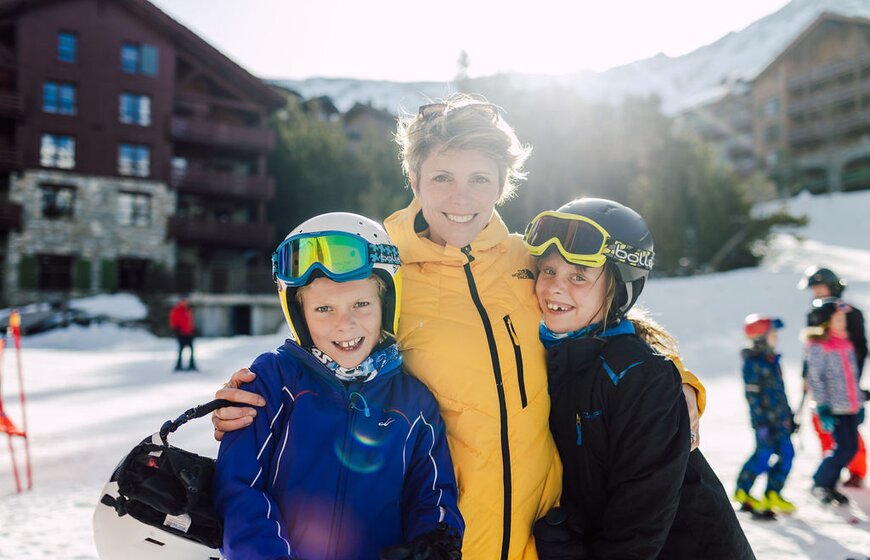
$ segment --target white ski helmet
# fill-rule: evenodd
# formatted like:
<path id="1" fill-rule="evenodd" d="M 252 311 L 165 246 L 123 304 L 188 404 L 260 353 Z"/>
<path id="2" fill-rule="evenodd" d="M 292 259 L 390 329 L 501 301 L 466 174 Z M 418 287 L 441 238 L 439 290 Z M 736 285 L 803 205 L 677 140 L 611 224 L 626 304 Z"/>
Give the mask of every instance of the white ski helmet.
<path id="1" fill-rule="evenodd" d="M 119 516 L 115 508 L 105 503 L 104 496 L 109 496 L 116 499 L 120 497 L 117 481 L 109 481 L 104 487 L 93 516 L 94 540 L 99 558 L 105 560 L 220 560 L 222 554 L 217 550 L 141 522 L 130 515 Z"/>
<path id="2" fill-rule="evenodd" d="M 382 280 L 386 287 L 382 308 L 382 330 L 388 334 L 390 344 L 395 341 L 399 318 L 402 287 L 398 249 L 380 224 L 361 215 L 343 212 L 335 212 L 319 215 L 304 222 L 292 230 L 272 255 L 273 277 L 278 287 L 279 299 L 293 339 L 302 347 L 309 347 L 312 343 L 302 311 L 296 300 L 296 294 L 299 288 L 308 284 L 321 275 L 338 282 L 343 282 L 367 278 L 373 274 Z"/>

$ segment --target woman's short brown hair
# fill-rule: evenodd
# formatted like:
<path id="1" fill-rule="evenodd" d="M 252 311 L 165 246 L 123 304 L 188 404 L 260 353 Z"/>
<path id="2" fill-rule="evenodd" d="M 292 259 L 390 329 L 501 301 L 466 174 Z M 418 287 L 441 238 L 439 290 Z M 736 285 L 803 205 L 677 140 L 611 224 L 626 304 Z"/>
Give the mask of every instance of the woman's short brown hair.
<path id="1" fill-rule="evenodd" d="M 446 98 L 443 102 L 424 106 L 415 116 L 399 116 L 395 138 L 401 148 L 400 154 L 404 171 L 409 180 L 419 176 L 422 163 L 436 150 L 442 152 L 452 150 L 477 150 L 491 158 L 499 167 L 500 193 L 499 203 L 509 199 L 519 183 L 526 175 L 523 166 L 531 151 L 530 147 L 521 144 L 513 129 L 501 116 L 497 107 L 477 97 L 465 94 L 456 94 Z"/>

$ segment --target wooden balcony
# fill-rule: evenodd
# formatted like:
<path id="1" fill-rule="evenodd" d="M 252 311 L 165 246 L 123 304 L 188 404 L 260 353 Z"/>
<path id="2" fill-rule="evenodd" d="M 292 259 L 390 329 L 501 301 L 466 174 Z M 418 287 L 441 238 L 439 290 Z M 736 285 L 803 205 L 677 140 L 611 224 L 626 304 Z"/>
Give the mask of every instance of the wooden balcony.
<path id="1" fill-rule="evenodd" d="M 21 231 L 22 213 L 22 208 L 20 204 L 0 201 L 0 232 Z"/>
<path id="2" fill-rule="evenodd" d="M 178 243 L 188 245 L 197 245 L 218 246 L 239 249 L 271 249 L 275 242 L 274 225 L 266 223 L 225 223 L 215 221 L 180 217 L 176 216 L 169 219 L 169 236 L 175 239 Z"/>
<path id="3" fill-rule="evenodd" d="M 19 152 L 13 147 L 9 146 L 0 146 L 0 172 L 5 172 L 20 169 L 21 165 Z"/>
<path id="4" fill-rule="evenodd" d="M 16 92 L 4 91 L 0 91 L 0 117 L 13 118 L 20 118 L 22 115 L 20 96 Z"/>
<path id="5" fill-rule="evenodd" d="M 272 130 L 266 127 L 259 127 L 255 128 L 214 121 L 198 117 L 190 117 L 170 116 L 169 133 L 172 140 L 230 148 L 251 152 L 262 153 L 268 153 L 274 147 L 274 135 Z"/>
<path id="6" fill-rule="evenodd" d="M 275 183 L 271 177 L 256 175 L 242 175 L 194 167 L 183 170 L 175 169 L 170 170 L 170 185 L 180 192 L 207 196 L 228 197 L 251 200 L 266 201 L 273 199 L 275 191 Z"/>

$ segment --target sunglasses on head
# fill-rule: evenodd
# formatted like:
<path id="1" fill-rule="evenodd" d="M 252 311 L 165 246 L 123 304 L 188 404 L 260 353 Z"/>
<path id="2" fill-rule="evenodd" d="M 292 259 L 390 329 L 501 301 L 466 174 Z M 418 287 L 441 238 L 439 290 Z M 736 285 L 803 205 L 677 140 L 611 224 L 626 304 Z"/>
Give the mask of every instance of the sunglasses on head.
<path id="1" fill-rule="evenodd" d="M 375 263 L 400 265 L 397 246 L 385 244 L 372 244 L 357 235 L 338 231 L 324 231 L 326 232 L 306 233 L 288 237 L 279 245 L 272 255 L 272 265 L 273 277 L 292 287 L 306 286 L 313 271 L 319 271 L 332 280 L 342 282 L 368 278 L 371 274 Z"/>
<path id="2" fill-rule="evenodd" d="M 572 214 L 549 211 L 545 211 L 534 218 L 527 228 L 523 239 L 531 255 L 538 257 L 543 256 L 550 247 L 555 247 L 566 261 L 578 265 L 597 268 L 603 266 L 607 260 L 623 263 L 645 270 L 652 270 L 654 262 L 654 255 L 652 251 L 634 247 L 613 239 L 604 227 L 588 217 Z"/>
<path id="3" fill-rule="evenodd" d="M 438 116 L 442 116 L 450 112 L 470 110 L 477 112 L 489 118 L 494 122 L 499 121 L 499 108 L 495 105 L 488 103 L 474 103 L 452 107 L 445 103 L 433 103 L 420 106 L 418 110 L 418 116 L 426 121 Z"/>

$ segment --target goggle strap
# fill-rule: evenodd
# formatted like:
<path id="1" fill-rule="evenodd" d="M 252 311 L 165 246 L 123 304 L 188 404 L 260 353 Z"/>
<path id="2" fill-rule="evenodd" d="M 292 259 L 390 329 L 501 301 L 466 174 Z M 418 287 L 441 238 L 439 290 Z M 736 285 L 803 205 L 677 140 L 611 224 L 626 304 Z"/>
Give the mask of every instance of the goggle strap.
<path id="1" fill-rule="evenodd" d="M 622 242 L 608 238 L 602 253 L 610 260 L 625 264 L 648 271 L 651 271 L 654 265 L 654 252 L 646 249 L 640 249 Z"/>
<path id="2" fill-rule="evenodd" d="M 370 262 L 375 263 L 395 265 L 401 265 L 398 248 L 394 245 L 386 244 L 369 244 L 369 258 Z"/>

